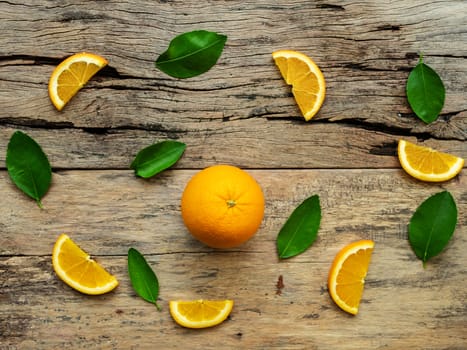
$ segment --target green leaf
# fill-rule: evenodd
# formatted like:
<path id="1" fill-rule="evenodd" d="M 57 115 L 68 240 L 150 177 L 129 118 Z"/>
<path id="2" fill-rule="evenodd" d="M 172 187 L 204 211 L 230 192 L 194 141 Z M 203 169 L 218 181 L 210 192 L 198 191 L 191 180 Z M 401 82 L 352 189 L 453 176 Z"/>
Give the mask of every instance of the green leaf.
<path id="1" fill-rule="evenodd" d="M 50 186 L 52 174 L 50 164 L 46 155 L 38 144 L 30 137 L 26 134 L 20 131 L 16 131 L 11 137 L 7 147 L 6 162 L 7 169 L 10 177 L 17 187 L 22 190 L 25 194 L 36 200 L 39 206 L 42 207 L 41 199 L 47 192 Z"/>
<path id="2" fill-rule="evenodd" d="M 206 72 L 214 65 L 215 65 L 221 54 L 227 39 L 227 36 L 203 30 L 197 30 L 179 35 L 172 40 L 168 48 L 164 53 L 160 55 L 156 61 L 156 67 L 165 73 L 176 78 L 188 78 L 196 76 Z"/>
<path id="3" fill-rule="evenodd" d="M 409 225 L 409 241 L 417 257 L 422 260 L 424 264 L 429 259 L 437 255 L 443 250 L 450 240 L 454 232 L 457 221 L 457 209 L 456 204 L 451 194 L 447 191 L 443 191 L 432 196 L 425 200 L 417 209 L 411 219 Z"/>
<path id="4" fill-rule="evenodd" d="M 138 152 L 130 167 L 135 170 L 135 175 L 145 178 L 149 178 L 170 167 L 177 162 L 185 151 L 186 144 L 175 141 L 167 140 L 147 147 Z"/>
<path id="5" fill-rule="evenodd" d="M 135 291 L 141 298 L 155 305 L 159 311 L 161 310 L 157 303 L 157 301 L 159 290 L 159 283 L 156 275 L 147 262 L 143 255 L 134 248 L 130 248 L 128 251 L 128 268 L 130 280 Z"/>
<path id="6" fill-rule="evenodd" d="M 310 247 L 315 240 L 316 239 L 321 219 L 321 211 L 319 199 L 318 195 L 313 195 L 301 203 L 293 212 L 280 231 L 277 238 L 277 245 L 279 257 L 281 259 L 293 257 L 303 252 Z"/>
<path id="7" fill-rule="evenodd" d="M 441 79 L 435 71 L 423 62 L 421 55 L 419 62 L 416 66 L 410 73 L 407 81 L 406 90 L 408 101 L 412 109 L 417 116 L 426 123 L 430 123 L 436 120 L 443 107 L 445 99 L 445 88 Z"/>

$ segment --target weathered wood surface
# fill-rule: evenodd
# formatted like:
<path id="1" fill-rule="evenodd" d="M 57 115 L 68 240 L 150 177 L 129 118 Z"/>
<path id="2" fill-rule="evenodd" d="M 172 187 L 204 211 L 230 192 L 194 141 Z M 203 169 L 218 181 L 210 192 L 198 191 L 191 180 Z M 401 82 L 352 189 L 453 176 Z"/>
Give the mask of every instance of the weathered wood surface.
<path id="1" fill-rule="evenodd" d="M 216 349 L 221 348 L 276 349 L 379 348 L 462 348 L 467 340 L 465 334 L 467 283 L 465 276 L 467 238 L 465 229 L 467 204 L 466 176 L 442 185 L 429 185 L 410 180 L 399 170 L 336 171 L 332 170 L 251 170 L 264 190 L 266 201 L 266 214 L 262 227 L 255 237 L 240 248 L 224 251 L 211 250 L 191 238 L 184 227 L 179 212 L 179 199 L 184 186 L 195 171 L 177 170 L 167 172 L 150 181 L 137 180 L 130 171 L 68 171 L 54 174 L 54 185 L 44 201 L 45 209 L 41 210 L 10 185 L 3 197 L 0 270 L 2 274 L 0 294 L 0 324 L 2 343 L 21 348 L 150 348 L 155 344 L 162 348 Z M 448 189 L 456 199 L 460 215 L 457 231 L 446 250 L 423 268 L 409 246 L 406 226 L 414 210 L 423 199 L 441 189 Z M 50 255 L 54 241 L 60 232 L 66 232 L 119 278 L 121 285 L 111 294 L 100 297 L 87 297 L 75 292 L 57 279 L 52 269 Z M 359 316 L 350 317 L 336 307 L 327 293 L 327 274 L 334 256 L 344 244 L 360 238 L 375 239 L 376 245 Z M 306 253 L 287 261 L 278 261 L 274 238 L 293 208 L 311 194 L 320 194 L 323 216 L 318 240 Z M 173 298 L 234 298 L 235 307 L 230 319 L 218 327 L 207 331 L 190 331 L 179 328 L 170 318 L 167 302 Z M 126 265 L 126 252 L 131 245 L 146 255 L 157 273 L 161 284 L 162 313 L 135 295 L 128 281 Z M 279 296 L 276 286 L 280 275 L 285 285 Z M 3 183 L 9 183 L 4 171 L 0 178 Z M 26 212 L 19 212 L 14 208 L 23 208 Z"/>
<path id="2" fill-rule="evenodd" d="M 344 1 L 334 5 L 321 1 L 257 1 L 251 2 L 223 1 L 195 4 L 189 1 L 155 3 L 151 1 L 110 1 L 93 5 L 70 1 L 62 5 L 37 1 L 28 5 L 18 2 L 2 2 L 2 29 L 0 65 L 0 95 L 3 111 L 0 124 L 23 127 L 78 129 L 105 133 L 115 128 L 131 132 L 135 129 L 158 131 L 167 135 L 210 136 L 238 126 L 238 120 L 253 119 L 245 147 L 256 149 L 255 140 L 260 137 L 268 139 L 269 131 L 277 139 L 276 122 L 283 128 L 282 118 L 289 118 L 301 124 L 302 119 L 287 87 L 272 62 L 271 51 L 284 48 L 300 50 L 313 57 L 323 70 L 327 83 L 327 99 L 314 124 L 331 126 L 336 123 L 353 126 L 348 132 L 358 129 L 380 130 L 384 126 L 387 133 L 396 137 L 410 135 L 425 139 L 430 138 L 465 140 L 467 136 L 465 89 L 467 72 L 464 15 L 466 6 L 464 1 L 424 1 L 366 2 Z M 174 35 L 200 27 L 225 33 L 229 38 L 225 51 L 215 68 L 199 77 L 182 81 L 173 79 L 154 69 L 154 62 Z M 46 85 L 53 67 L 67 55 L 84 50 L 96 52 L 109 59 L 110 67 L 96 77 L 62 113 L 56 112 L 48 101 Z M 446 104 L 440 120 L 428 126 L 414 118 L 405 100 L 405 82 L 409 71 L 416 63 L 420 52 L 425 54 L 425 61 L 437 70 L 446 83 L 447 95 Z M 318 133 L 317 137 L 323 139 L 327 135 Z"/>
<path id="3" fill-rule="evenodd" d="M 9 126 L 0 131 L 0 138 L 5 141 L 0 144 L 0 156 L 5 159 L 7 142 L 15 130 L 21 129 L 39 142 L 47 153 L 54 169 L 127 169 L 139 150 L 157 141 L 175 139 L 187 144 L 187 149 L 182 159 L 176 164 L 174 168 L 203 168 L 212 164 L 227 163 L 246 168 L 296 168 L 300 169 L 319 168 L 339 168 L 343 169 L 356 168 L 373 169 L 401 167 L 397 158 L 397 141 L 402 138 L 417 143 L 417 137 L 386 134 L 383 127 L 380 131 L 367 130 L 350 126 L 310 124 L 283 121 L 279 123 L 260 120 L 246 120 L 233 122 L 223 126 L 222 122 L 216 123 L 214 130 L 207 126 L 196 125 L 197 130 L 173 133 L 169 131 L 119 130 L 97 135 L 71 129 L 65 130 L 51 130 Z M 430 139 L 420 143 L 467 159 L 467 149 L 465 141 Z"/>
<path id="4" fill-rule="evenodd" d="M 467 182 L 464 169 L 458 178 L 442 184 L 427 184 L 412 179 L 401 170 L 395 153 L 398 138 L 420 142 L 467 159 L 467 59 L 467 36 L 465 22 L 467 2 L 451 0 L 381 1 L 126 1 L 9 1 L 0 1 L 0 195 L 0 349 L 154 349 L 444 349 L 467 349 L 466 267 Z M 229 251 L 211 250 L 189 237 L 180 217 L 179 202 L 185 183 L 197 170 L 216 163 L 229 163 L 250 169 L 266 193 L 266 216 L 258 234 L 243 246 Z M 458 228 L 446 250 L 423 269 L 407 242 L 407 223 L 416 207 L 428 196 L 444 189 L 451 191 L 459 208 Z M 53 273 L 50 258 L 53 242 L 64 231 L 114 273 L 122 284 L 112 293 L 99 297 L 86 297 L 65 286 Z M 327 273 L 335 253 L 346 244 L 358 238 L 372 238 L 376 245 L 359 316 L 351 317 L 340 311 L 331 301 L 326 288 Z M 227 45 L 217 65 L 204 75 L 188 80 L 172 79 L 154 68 L 154 61 L 175 35 L 195 29 L 213 30 L 228 35 Z M 8 138 L 19 128 L 41 143 L 54 168 L 53 183 L 41 210 L 13 186 L 5 169 L 4 161 Z M 323 70 L 327 84 L 327 99 L 318 115 L 309 123 L 304 122 L 271 57 L 271 51 L 288 48 L 309 54 Z M 319 193 L 324 214 L 318 240 L 308 252 L 287 261 L 277 261 L 274 238 L 290 213 L 306 196 Z M 63 58 L 78 51 L 96 52 L 111 61 L 61 112 L 55 111 L 47 96 L 49 74 Z M 446 102 L 439 120 L 427 126 L 413 115 L 405 99 L 405 81 L 420 52 L 446 83 Z M 217 328 L 199 331 L 183 330 L 170 319 L 167 301 L 178 298 L 233 298 L 236 304 L 230 318 Z M 139 149 L 162 139 L 177 139 L 188 144 L 184 156 L 173 168 L 148 181 L 136 178 L 127 167 Z M 128 282 L 125 254 L 131 245 L 145 254 L 161 280 L 161 312 L 136 296 Z M 281 275 L 285 284 L 279 296 L 275 285 Z"/>

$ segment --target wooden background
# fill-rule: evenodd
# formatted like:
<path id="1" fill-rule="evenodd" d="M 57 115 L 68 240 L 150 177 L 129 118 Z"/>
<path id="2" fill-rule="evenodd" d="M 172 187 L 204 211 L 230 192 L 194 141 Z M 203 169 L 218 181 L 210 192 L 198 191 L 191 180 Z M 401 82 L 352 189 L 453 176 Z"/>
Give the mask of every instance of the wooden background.
<path id="1" fill-rule="evenodd" d="M 465 20 L 466 0 L 324 1 L 148 1 L 0 0 L 0 194 L 0 349 L 467 349 L 467 254 L 467 182 L 465 171 L 449 182 L 438 184 L 422 183 L 403 173 L 397 160 L 396 144 L 402 138 L 467 158 L 467 29 Z M 235 250 L 212 250 L 192 239 L 184 228 L 179 209 L 180 196 L 188 179 L 200 169 L 223 162 L 247 169 L 261 184 L 266 198 L 266 216 L 256 237 Z M 407 242 L 407 224 L 418 205 L 429 196 L 444 189 L 451 191 L 459 209 L 457 230 L 445 251 L 429 262 L 424 269 Z M 226 34 L 229 40 L 219 61 L 208 73 L 188 80 L 172 79 L 154 68 L 154 62 L 175 35 L 200 28 Z M 105 296 L 91 297 L 76 292 L 57 279 L 51 266 L 51 250 L 57 236 L 64 231 L 119 278 L 120 287 Z M 361 238 L 373 239 L 376 243 L 359 314 L 354 318 L 335 307 L 327 292 L 326 278 L 334 256 L 344 245 Z M 40 208 L 13 185 L 4 167 L 7 142 L 15 130 L 25 131 L 41 145 L 53 166 L 53 183 Z M 327 84 L 327 98 L 318 116 L 305 123 L 270 54 L 277 49 L 296 49 L 312 57 L 323 70 Z M 64 58 L 79 51 L 91 51 L 107 58 L 110 63 L 59 113 L 48 99 L 47 86 L 52 69 Z M 286 219 L 301 201 L 314 194 L 320 195 L 323 217 L 318 239 L 306 253 L 285 261 L 278 261 L 274 240 Z M 406 101 L 405 84 L 409 71 L 416 65 L 420 52 L 446 84 L 446 103 L 439 120 L 427 126 L 413 115 Z M 229 319 L 217 327 L 204 330 L 186 330 L 173 323 L 168 311 L 168 300 L 193 298 L 234 299 L 235 307 Z M 188 144 L 184 157 L 171 169 L 147 181 L 135 177 L 128 165 L 141 148 L 169 138 Z M 126 253 L 131 246 L 143 252 L 159 277 L 161 312 L 135 295 L 128 280 Z M 278 294 L 277 283 L 281 275 L 284 285 Z"/>

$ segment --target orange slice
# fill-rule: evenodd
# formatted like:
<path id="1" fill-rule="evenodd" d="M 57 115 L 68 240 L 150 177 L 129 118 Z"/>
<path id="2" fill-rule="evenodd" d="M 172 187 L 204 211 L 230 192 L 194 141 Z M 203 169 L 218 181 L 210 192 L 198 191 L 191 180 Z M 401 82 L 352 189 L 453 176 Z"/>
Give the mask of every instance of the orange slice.
<path id="1" fill-rule="evenodd" d="M 108 64 L 107 60 L 95 54 L 82 52 L 71 56 L 64 60 L 54 69 L 50 78 L 48 89 L 50 99 L 59 112 L 69 101 L 97 72 Z"/>
<path id="2" fill-rule="evenodd" d="M 77 245 L 65 234 L 61 234 L 54 245 L 52 259 L 53 267 L 57 275 L 66 283 L 73 288 L 83 293 L 94 295 L 103 294 L 109 292 L 118 286 L 118 280 L 108 272 Z"/>
<path id="3" fill-rule="evenodd" d="M 170 301 L 169 304 L 170 312 L 174 320 L 180 325 L 189 328 L 203 328 L 215 326 L 223 322 L 229 315 L 233 307 L 233 300 L 194 300 L 192 301 Z"/>
<path id="4" fill-rule="evenodd" d="M 362 296 L 365 280 L 371 257 L 374 246 L 374 242 L 370 240 L 360 240 L 346 246 L 336 255 L 328 276 L 328 288 L 331 297 L 338 306 L 345 311 L 354 315 L 358 313 L 359 304 Z"/>
<path id="5" fill-rule="evenodd" d="M 320 110 L 325 98 L 325 80 L 321 71 L 314 61 L 305 55 L 299 52 L 288 50 L 279 50 L 272 53 L 274 60 L 287 84 L 292 85 L 292 91 L 295 99 L 306 121 L 308 121 Z"/>
<path id="6" fill-rule="evenodd" d="M 401 166 L 408 174 L 422 181 L 436 182 L 447 181 L 459 174 L 463 167 L 464 163 L 464 159 L 450 154 L 440 152 L 428 147 L 419 146 L 401 139 L 398 144 L 398 155 Z"/>

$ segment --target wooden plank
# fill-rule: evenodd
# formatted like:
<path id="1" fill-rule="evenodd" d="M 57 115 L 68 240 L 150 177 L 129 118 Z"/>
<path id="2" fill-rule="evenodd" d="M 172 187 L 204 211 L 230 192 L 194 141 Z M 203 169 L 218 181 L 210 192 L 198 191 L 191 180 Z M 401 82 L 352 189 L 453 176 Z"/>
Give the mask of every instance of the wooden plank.
<path id="1" fill-rule="evenodd" d="M 211 125 L 223 122 L 224 127 L 230 127 L 232 121 L 252 118 L 262 120 L 289 118 L 303 122 L 289 89 L 283 82 L 271 58 L 271 52 L 278 49 L 289 48 L 303 51 L 313 57 L 323 69 L 327 83 L 327 99 L 316 120 L 325 123 L 351 123 L 358 128 L 378 130 L 385 126 L 391 132 L 446 139 L 466 140 L 467 135 L 465 91 L 467 72 L 465 43 L 460 29 L 467 6 L 466 2 L 452 1 L 433 2 L 421 1 L 408 3 L 400 0 L 389 3 L 345 1 L 336 6 L 327 3 L 279 1 L 272 6 L 268 0 L 246 4 L 236 1 L 220 1 L 200 10 L 200 5 L 192 1 L 173 3 L 138 1 L 137 5 L 129 1 L 60 5 L 52 5 L 39 1 L 32 5 L 17 1 L 1 3 L 0 23 L 6 23 L 0 43 L 3 53 L 0 59 L 0 100 L 3 111 L 0 124 L 22 126 L 41 125 L 45 127 L 66 126 L 105 129 L 118 127 L 152 129 L 171 123 L 179 130 L 209 130 Z M 202 23 L 204 28 L 225 33 L 230 37 L 220 61 L 212 70 L 195 79 L 178 80 L 168 77 L 154 68 L 154 61 L 176 34 L 198 27 Z M 97 52 L 110 60 L 110 67 L 93 80 L 61 113 L 55 111 L 48 100 L 46 86 L 51 72 L 56 64 L 66 56 L 84 50 Z M 446 104 L 440 120 L 427 126 L 412 115 L 405 99 L 405 84 L 409 70 L 416 64 L 419 52 L 424 52 L 425 61 L 439 72 L 447 87 Z"/>
<path id="2" fill-rule="evenodd" d="M 187 144 L 187 150 L 174 168 L 203 168 L 210 165 L 222 163 L 232 164 L 246 168 L 261 168 L 265 169 L 290 168 L 304 169 L 315 168 L 341 169 L 358 168 L 401 168 L 397 156 L 397 141 L 402 139 L 423 145 L 467 159 L 467 148 L 464 141 L 431 139 L 422 141 L 413 136 L 403 136 L 380 131 L 339 124 L 304 123 L 289 121 L 265 121 L 261 119 L 251 119 L 239 121 L 203 123 L 192 123 L 188 127 L 167 122 L 153 130 L 113 130 L 101 134 L 70 128 L 61 129 L 19 128 L 35 139 L 45 151 L 54 169 L 127 169 L 139 150 L 156 142 L 169 139 L 174 139 Z M 11 127 L 0 128 L 0 167 L 4 168 L 8 140 L 17 128 Z"/>
<path id="3" fill-rule="evenodd" d="M 12 184 L 5 171 L 0 172 L 2 187 L 2 205 L 0 212 L 2 219 L 2 234 L 0 238 L 1 255 L 44 255 L 50 253 L 51 245 L 61 232 L 70 233 L 97 255 L 121 255 L 126 253 L 129 246 L 137 244 L 137 248 L 145 252 L 164 254 L 172 251 L 188 252 L 199 249 L 206 250 L 188 235 L 180 215 L 180 199 L 185 185 L 196 170 L 169 170 L 149 180 L 137 179 L 131 171 L 110 171 L 65 171 L 54 174 L 51 188 L 42 201 L 45 208 L 41 211 L 34 201 L 27 197 Z M 302 200 L 314 194 L 320 195 L 323 210 L 322 237 L 328 237 L 333 243 L 340 237 L 364 237 L 379 240 L 389 239 L 395 243 L 406 239 L 406 226 L 412 214 L 420 203 L 429 196 L 444 189 L 451 191 L 456 199 L 459 210 L 459 229 L 464 230 L 467 186 L 465 176 L 460 176 L 448 182 L 439 184 L 423 183 L 410 177 L 401 170 L 249 170 L 262 186 L 267 203 L 265 219 L 258 237 L 244 246 L 255 251 L 255 244 L 272 244 L 278 231 L 292 211 Z"/>
<path id="4" fill-rule="evenodd" d="M 44 199 L 45 209 L 41 210 L 11 185 L 2 186 L 0 254 L 0 342 L 4 348 L 74 348 L 131 349 L 159 347 L 168 349 L 203 348 L 293 349 L 430 348 L 435 349 L 462 348 L 467 340 L 465 334 L 467 285 L 465 274 L 467 240 L 466 235 L 467 189 L 465 176 L 443 184 L 428 184 L 412 180 L 400 170 L 250 170 L 265 191 L 266 213 L 261 229 L 253 239 L 237 249 L 213 250 L 205 247 L 187 234 L 179 214 L 179 200 L 184 186 L 195 170 L 170 170 L 148 181 L 135 178 L 131 171 L 104 171 L 64 171 L 54 175 L 52 188 Z M 407 223 L 416 207 L 428 196 L 444 189 L 450 190 L 456 200 L 459 211 L 457 231 L 445 251 L 428 263 L 425 269 L 415 257 L 407 241 Z M 55 277 L 49 257 L 53 243 L 60 232 L 66 232 L 114 274 L 121 283 L 115 292 L 99 297 L 88 297 L 73 291 Z M 326 288 L 326 278 L 332 259 L 342 246 L 359 238 L 372 238 L 376 244 L 359 315 L 354 318 L 341 312 L 331 301 Z M 298 257 L 278 262 L 275 247 L 275 236 L 295 206 L 311 194 L 320 194 L 323 217 L 318 239 L 308 251 Z M 236 306 L 230 318 L 218 327 L 202 331 L 183 330 L 171 320 L 167 304 L 169 300 L 186 298 L 233 298 Z M 131 245 L 145 254 L 158 275 L 161 285 L 160 301 L 162 312 L 137 297 L 129 284 L 126 267 L 126 252 Z M 280 275 L 285 285 L 279 296 L 276 285 Z M 0 183 L 8 184 L 7 173 L 0 173 Z"/>
<path id="5" fill-rule="evenodd" d="M 0 106 L 0 194 L 0 349 L 154 349 L 395 349 L 409 348 L 464 349 L 467 339 L 465 332 L 467 284 L 465 279 L 467 190 L 465 170 L 454 180 L 439 184 L 422 183 L 411 178 L 400 169 L 395 152 L 398 138 L 419 142 L 467 159 L 467 130 L 465 17 L 467 2 L 452 0 L 341 1 L 337 3 L 295 0 L 265 1 L 186 1 L 114 0 L 95 2 L 71 1 L 64 2 L 8 0 L 0 3 Z M 266 215 L 258 234 L 243 246 L 229 250 L 211 250 L 190 237 L 180 217 L 179 204 L 184 185 L 197 170 L 221 162 L 246 167 L 259 181 L 266 195 Z M 414 210 L 426 197 L 445 189 L 453 194 L 459 210 L 458 227 L 446 250 L 422 268 L 407 242 L 407 224 Z M 175 35 L 195 29 L 207 29 L 227 34 L 229 39 L 218 63 L 206 74 L 187 80 L 172 79 L 154 68 L 154 61 Z M 54 274 L 50 259 L 53 242 L 64 231 L 117 276 L 121 285 L 111 294 L 99 297 L 82 296 L 62 283 Z M 360 238 L 374 239 L 376 244 L 359 315 L 353 318 L 339 310 L 329 298 L 325 281 L 333 258 L 341 246 Z M 17 128 L 27 132 L 43 146 L 54 168 L 53 183 L 41 209 L 12 185 L 5 170 L 5 155 L 8 139 Z M 304 122 L 270 55 L 275 50 L 285 48 L 303 51 L 320 64 L 327 81 L 327 98 L 319 114 L 309 123 Z M 103 55 L 111 62 L 59 113 L 48 100 L 47 86 L 50 73 L 63 58 L 78 51 L 90 51 Z M 294 208 L 311 194 L 319 194 L 324 215 L 317 240 L 308 252 L 287 261 L 277 261 L 275 236 Z M 410 69 L 417 63 L 419 52 L 440 75 L 446 86 L 446 102 L 438 121 L 427 126 L 412 114 L 405 98 L 405 84 Z M 217 328 L 199 331 L 186 330 L 173 323 L 168 312 L 168 300 L 181 298 L 233 298 L 236 304 L 230 318 Z M 128 166 L 139 149 L 164 138 L 185 141 L 188 149 L 175 167 L 150 180 L 137 179 Z M 162 313 L 136 296 L 127 277 L 126 255 L 130 246 L 144 253 L 160 278 Z M 284 285 L 279 294 L 277 284 L 281 277 Z"/>
<path id="6" fill-rule="evenodd" d="M 460 348 L 465 344 L 465 309 L 466 285 L 462 268 L 450 265 L 452 250 L 426 269 L 422 268 L 420 262 L 409 258 L 407 253 L 380 243 L 375 252 L 368 276 L 359 315 L 355 317 L 347 316 L 332 303 L 326 289 L 327 273 L 337 246 L 325 248 L 319 243 L 308 256 L 279 264 L 271 253 L 184 253 L 149 256 L 148 260 L 158 275 L 161 286 L 160 302 L 161 312 L 135 295 L 127 278 L 126 257 L 106 257 L 101 259 L 119 278 L 121 284 L 113 293 L 100 297 L 88 297 L 75 292 L 56 279 L 48 257 L 13 257 L 0 259 L 0 268 L 9 272 L 1 290 L 0 323 L 2 346 L 25 348 L 150 348 L 157 343 L 161 348 L 184 349 L 189 342 L 191 349 L 236 348 L 261 349 L 313 349 L 336 348 L 344 349 L 375 348 L 399 349 L 406 346 L 437 349 Z M 229 319 L 219 327 L 198 331 L 182 329 L 172 321 L 168 311 L 168 300 L 182 298 L 234 298 L 234 309 Z M 281 296 L 276 294 L 276 284 L 279 276 L 283 276 L 284 286 Z M 388 265 L 394 267 L 389 276 Z"/>

